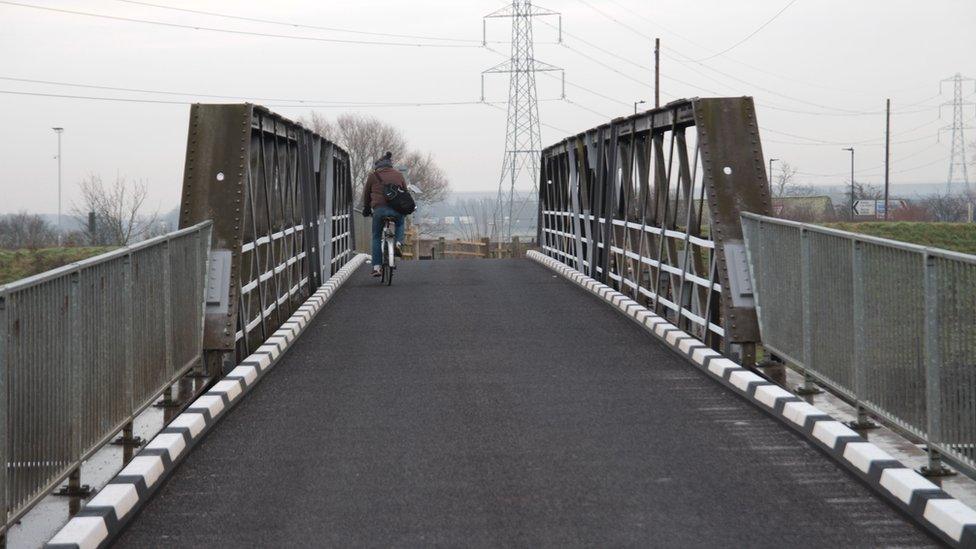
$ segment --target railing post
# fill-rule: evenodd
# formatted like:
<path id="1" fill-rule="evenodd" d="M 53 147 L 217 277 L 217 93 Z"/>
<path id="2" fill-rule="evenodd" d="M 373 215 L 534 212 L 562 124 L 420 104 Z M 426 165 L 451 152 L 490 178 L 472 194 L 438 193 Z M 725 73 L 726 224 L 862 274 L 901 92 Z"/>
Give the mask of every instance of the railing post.
<path id="1" fill-rule="evenodd" d="M 483 245 L 483 257 L 487 259 L 491 259 L 490 248 L 490 239 L 487 237 L 483 237 L 481 241 Z"/>
<path id="2" fill-rule="evenodd" d="M 81 452 L 82 392 L 82 357 L 87 355 L 83 352 L 81 332 L 82 325 L 81 312 L 81 301 L 82 293 L 80 272 L 76 271 L 71 274 L 69 290 L 69 327 L 70 333 L 68 339 L 72 350 L 69 368 L 70 384 L 69 408 L 71 412 L 70 427 L 71 431 L 71 455 L 73 460 L 80 457 Z"/>
<path id="3" fill-rule="evenodd" d="M 175 374 L 176 368 L 173 355 L 175 344 L 175 336 L 173 326 L 173 314 L 172 299 L 173 295 L 171 278 L 172 272 L 172 255 L 170 243 L 170 239 L 168 238 L 162 245 L 163 266 L 162 279 L 162 284 L 164 300 L 164 330 L 166 339 L 165 348 L 165 360 L 166 370 L 171 376 Z"/>
<path id="4" fill-rule="evenodd" d="M 82 328 L 83 324 L 81 302 L 81 287 L 80 272 L 76 271 L 70 274 L 68 321 L 70 333 L 68 339 L 71 350 L 71 362 L 69 366 L 70 387 L 69 402 L 71 412 L 70 431 L 71 457 L 72 461 L 78 461 L 82 453 L 82 393 Z M 74 516 L 80 509 L 80 499 L 90 495 L 90 487 L 81 484 L 80 464 L 69 473 L 67 486 L 61 488 L 56 495 L 69 496 L 69 516 Z"/>
<path id="5" fill-rule="evenodd" d="M 124 400 L 127 414 L 131 415 L 134 409 L 134 335 L 132 326 L 134 318 L 133 311 L 133 302 L 134 271 L 132 263 L 132 253 L 125 255 L 123 262 L 123 305 L 125 312 L 122 320 L 123 326 L 124 339 L 127 343 L 124 352 L 125 371 L 124 388 Z"/>
<path id="6" fill-rule="evenodd" d="M 123 264 L 123 302 L 126 312 L 122 321 L 124 325 L 123 331 L 126 343 L 125 356 L 125 387 L 126 411 L 128 415 L 132 416 L 134 411 L 134 347 L 135 343 L 132 323 L 134 319 L 132 297 L 132 289 L 134 284 L 133 275 L 132 259 L 131 254 L 124 257 Z M 131 460 L 134 446 L 138 444 L 133 439 L 133 423 L 131 419 L 123 427 L 121 437 L 113 443 L 123 446 L 123 466 Z M 167 299 L 165 306 L 169 307 L 168 294 L 163 294 Z M 164 273 L 166 268 L 164 263 Z"/>
<path id="7" fill-rule="evenodd" d="M 810 372 L 815 369 L 813 363 L 812 303 L 812 290 L 811 286 L 812 274 L 812 268 L 811 247 L 809 233 L 806 228 L 800 228 L 801 248 L 801 296 L 803 337 L 803 367 L 804 383 L 794 391 L 799 395 L 812 395 L 822 392 L 815 384 Z"/>
<path id="8" fill-rule="evenodd" d="M 176 367 L 173 362 L 173 349 L 175 342 L 173 335 L 172 306 L 171 301 L 172 297 L 171 270 L 171 263 L 170 241 L 163 242 L 163 279 L 162 284 L 164 296 L 164 330 L 166 334 L 165 355 L 165 365 L 167 373 L 172 377 L 175 373 Z M 173 394 L 176 383 L 167 386 L 163 394 L 163 400 L 156 405 L 164 410 L 164 420 L 168 423 L 172 409 L 177 408 L 182 404 L 179 398 L 174 399 Z"/>
<path id="9" fill-rule="evenodd" d="M 0 548 L 5 546 L 6 533 L 9 505 L 8 459 L 7 448 L 9 436 L 7 429 L 8 401 L 6 397 L 8 386 L 7 380 L 8 376 L 8 366 L 6 361 L 7 345 L 7 333 L 8 329 L 6 295 L 0 291 L 0 518 L 2 518 L 2 533 L 0 539 Z"/>
<path id="10" fill-rule="evenodd" d="M 195 259 L 198 263 L 201 270 L 198 274 L 201 282 L 196 288 L 198 298 L 196 302 L 200 304 L 199 329 L 195 347 L 200 353 L 200 359 L 194 377 L 208 377 L 209 373 L 204 346 L 204 339 L 206 318 L 207 298 L 206 286 L 210 267 L 213 225 L 209 224 L 203 232 L 197 231 L 194 235 L 194 249 L 196 253 Z"/>
<path id="11" fill-rule="evenodd" d="M 941 453 L 935 446 L 943 443 L 941 413 L 941 377 L 940 373 L 942 359 L 940 351 L 939 340 L 940 329 L 938 301 L 938 269 L 936 259 L 928 253 L 923 253 L 924 300 L 923 345 L 925 365 L 926 391 L 925 395 L 926 411 L 926 438 L 928 457 L 928 464 L 920 468 L 919 472 L 928 477 L 937 477 L 953 475 L 954 473 L 942 463 Z"/>
<path id="12" fill-rule="evenodd" d="M 852 268 L 853 308 L 852 317 L 854 329 L 853 367 L 854 371 L 854 390 L 856 402 L 857 418 L 848 424 L 853 428 L 863 430 L 878 427 L 868 415 L 863 403 L 865 393 L 867 385 L 864 347 L 869 344 L 866 340 L 865 318 L 865 289 L 863 255 L 863 244 L 855 238 L 852 242 Z"/>

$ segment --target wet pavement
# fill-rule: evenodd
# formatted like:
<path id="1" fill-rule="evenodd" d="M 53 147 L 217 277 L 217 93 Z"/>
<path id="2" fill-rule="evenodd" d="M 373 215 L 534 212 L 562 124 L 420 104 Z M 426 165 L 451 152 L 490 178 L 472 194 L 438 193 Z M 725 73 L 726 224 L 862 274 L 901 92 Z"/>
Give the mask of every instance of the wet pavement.
<path id="1" fill-rule="evenodd" d="M 792 431 L 706 377 L 619 313 L 533 262 L 524 260 L 404 262 L 391 287 L 381 286 L 362 269 L 342 289 L 265 379 L 188 457 L 118 541 L 122 547 L 393 546 L 539 546 L 824 547 L 931 546 L 935 543 L 921 530 Z"/>

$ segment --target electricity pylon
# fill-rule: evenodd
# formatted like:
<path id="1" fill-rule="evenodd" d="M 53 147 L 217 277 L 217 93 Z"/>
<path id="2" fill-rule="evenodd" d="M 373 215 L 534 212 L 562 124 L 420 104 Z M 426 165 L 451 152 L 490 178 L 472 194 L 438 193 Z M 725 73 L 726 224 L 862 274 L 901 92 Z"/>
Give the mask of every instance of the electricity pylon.
<path id="1" fill-rule="evenodd" d="M 513 225 L 524 206 L 519 196 L 520 189 L 532 188 L 528 197 L 538 195 L 539 158 L 541 153 L 540 126 L 535 74 L 539 72 L 556 72 L 564 69 L 534 59 L 532 18 L 539 16 L 560 16 L 557 12 L 534 6 L 530 0 L 513 0 L 511 4 L 484 16 L 483 44 L 487 46 L 487 18 L 512 18 L 511 58 L 482 72 L 482 101 L 484 101 L 484 76 L 488 74 L 509 73 L 510 77 L 505 153 L 499 183 L 497 200 L 493 217 L 492 238 L 499 239 L 505 236 L 511 241 Z M 563 72 L 563 96 L 565 96 L 565 76 Z M 531 187 L 525 184 L 525 180 L 531 180 Z M 517 202 L 521 203 L 516 211 L 515 207 Z"/>
<path id="2" fill-rule="evenodd" d="M 947 182 L 947 190 L 951 193 L 953 184 L 959 175 L 964 186 L 964 192 L 970 192 L 966 158 L 964 130 L 974 128 L 966 124 L 963 113 L 963 106 L 976 104 L 970 101 L 965 101 L 963 97 L 963 82 L 976 82 L 958 73 L 952 77 L 940 81 L 940 94 L 942 90 L 942 83 L 953 82 L 953 101 L 941 106 L 953 106 L 953 120 L 951 126 L 944 127 L 940 131 L 951 130 L 952 136 L 950 161 Z"/>

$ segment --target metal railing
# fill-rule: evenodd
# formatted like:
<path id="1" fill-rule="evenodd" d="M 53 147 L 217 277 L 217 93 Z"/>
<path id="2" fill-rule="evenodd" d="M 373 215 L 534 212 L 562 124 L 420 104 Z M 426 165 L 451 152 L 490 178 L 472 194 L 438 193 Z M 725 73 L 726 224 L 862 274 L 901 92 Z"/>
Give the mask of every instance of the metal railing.
<path id="1" fill-rule="evenodd" d="M 720 98 L 676 101 L 664 107 L 623 118 L 567 139 L 543 150 L 540 182 L 539 243 L 545 254 L 618 289 L 714 348 L 728 350 L 730 343 L 751 347 L 758 336 L 754 318 L 750 322 L 751 302 L 739 299 L 738 288 L 728 289 L 729 273 L 737 273 L 734 247 L 741 251 L 737 213 L 740 205 L 768 208 L 768 191 L 763 170 L 751 98 Z"/>
<path id="2" fill-rule="evenodd" d="M 3 532 L 131 421 L 201 359 L 204 311 L 204 289 L 211 236 L 210 221 L 0 287 L 0 465 L 0 514 Z"/>
<path id="3" fill-rule="evenodd" d="M 929 445 L 930 471 L 939 473 L 943 455 L 970 475 L 976 473 L 976 256 L 967 255 L 746 213 L 742 220 L 764 346 L 818 382 L 857 405 L 861 423 L 868 411 L 901 431 L 920 438 Z"/>

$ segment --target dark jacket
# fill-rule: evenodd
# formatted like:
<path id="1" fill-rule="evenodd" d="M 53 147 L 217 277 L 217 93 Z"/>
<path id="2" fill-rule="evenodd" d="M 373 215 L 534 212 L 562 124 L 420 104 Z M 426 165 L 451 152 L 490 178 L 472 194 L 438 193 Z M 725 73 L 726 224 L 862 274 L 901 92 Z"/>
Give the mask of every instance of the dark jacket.
<path id="1" fill-rule="evenodd" d="M 400 171 L 392 167 L 381 167 L 376 169 L 368 176 L 364 185 L 362 200 L 363 205 L 374 209 L 380 206 L 386 206 L 387 202 L 384 196 L 383 191 L 385 185 L 392 184 L 398 185 L 402 188 L 406 188 L 406 182 Z"/>

